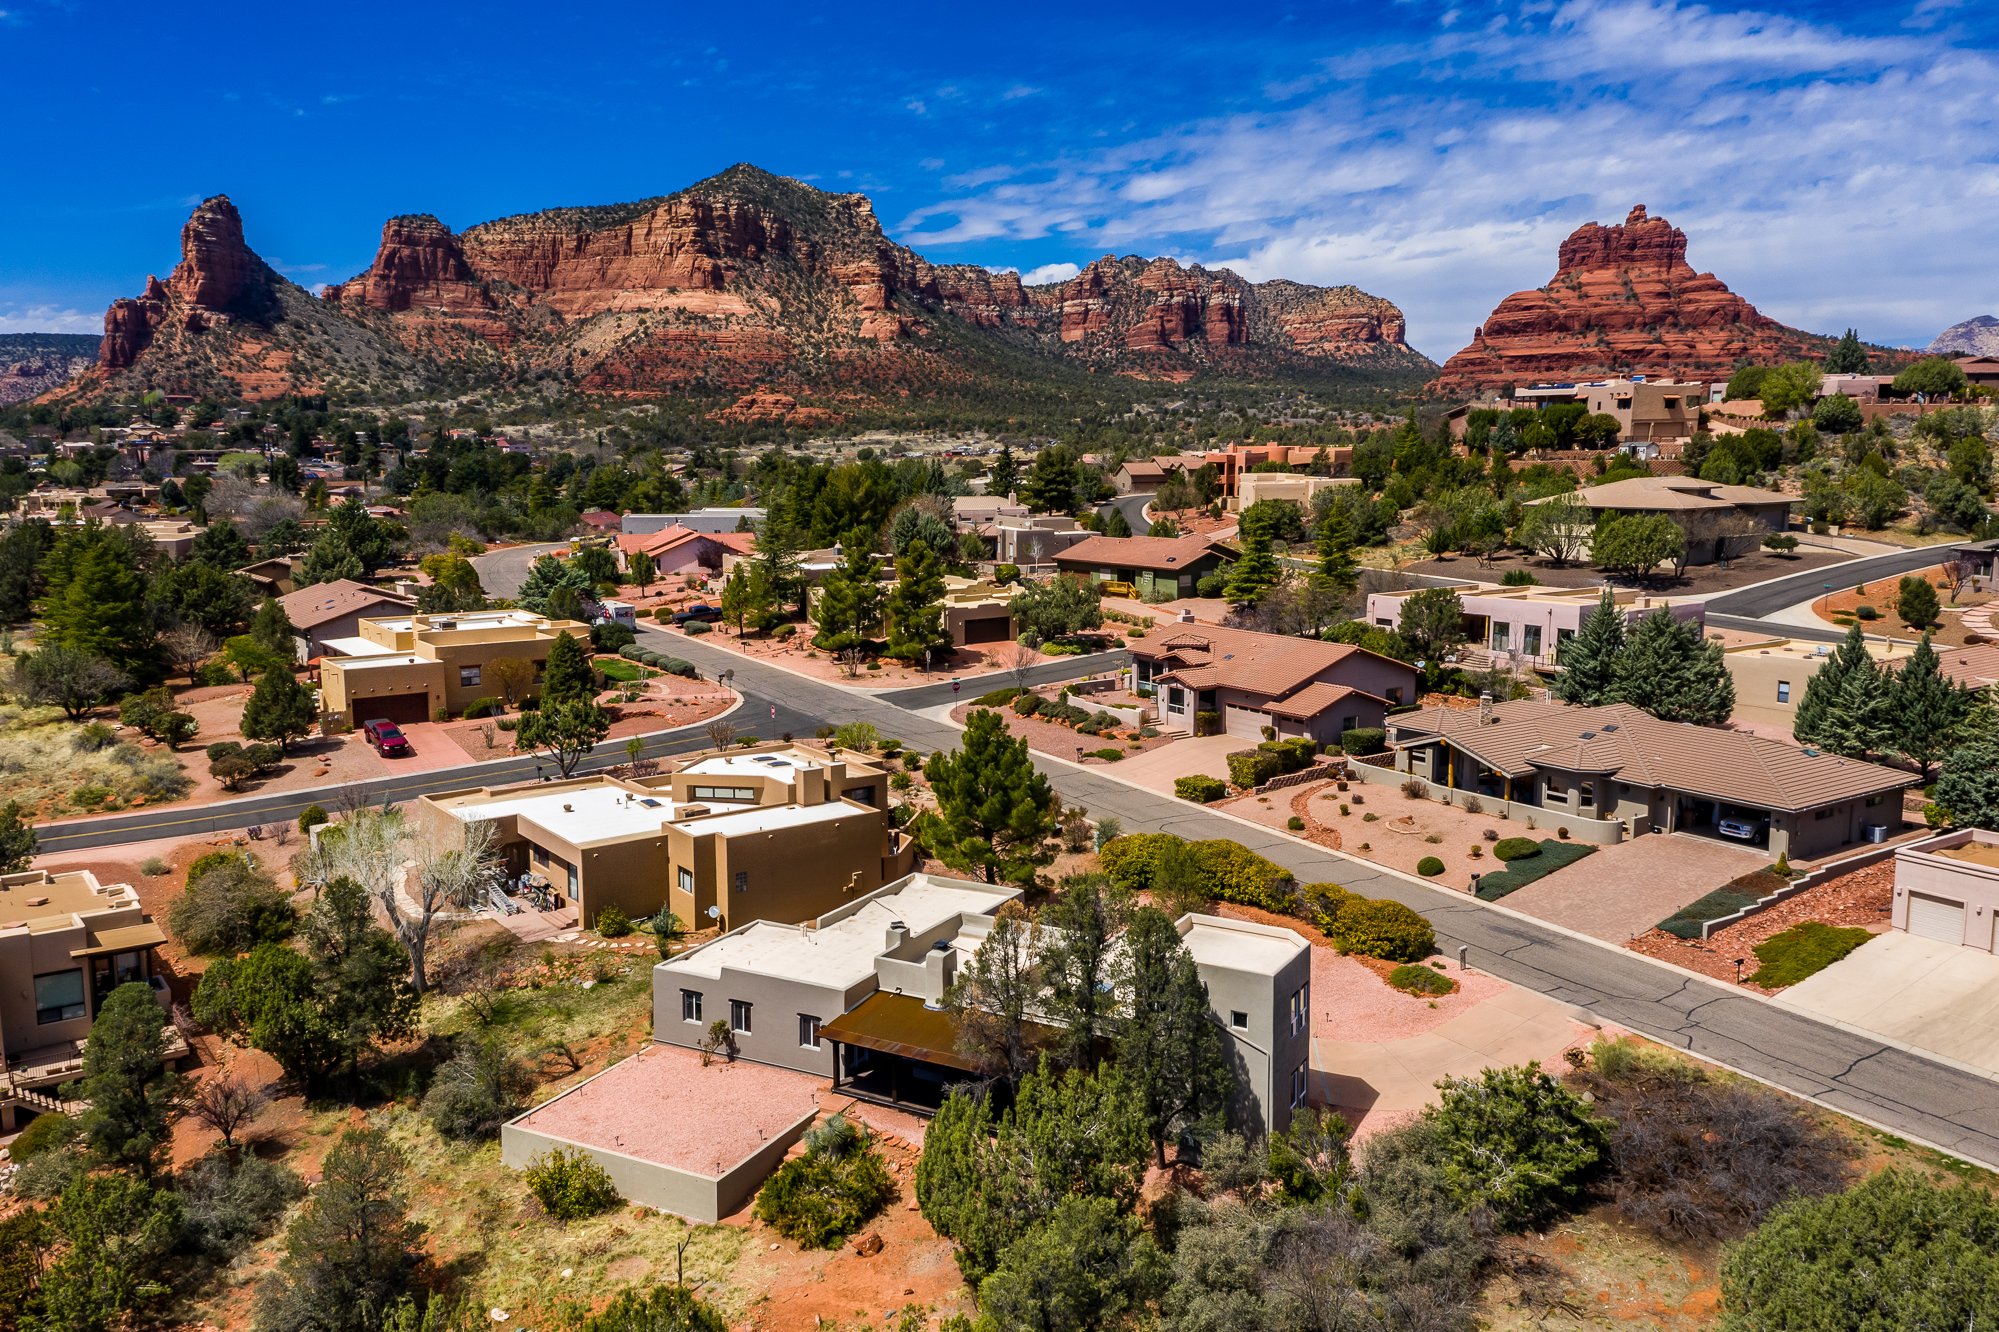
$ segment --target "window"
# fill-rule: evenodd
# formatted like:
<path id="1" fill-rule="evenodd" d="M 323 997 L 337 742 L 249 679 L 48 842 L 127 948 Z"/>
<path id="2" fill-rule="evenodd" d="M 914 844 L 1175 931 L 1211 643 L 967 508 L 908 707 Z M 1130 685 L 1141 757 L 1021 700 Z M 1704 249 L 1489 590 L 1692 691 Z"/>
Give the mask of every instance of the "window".
<path id="1" fill-rule="evenodd" d="M 1186 691 L 1178 685 L 1169 685 L 1167 692 L 1167 708 L 1174 710 L 1183 710 L 1186 706 Z"/>
<path id="2" fill-rule="evenodd" d="M 681 1012 L 683 1022 L 699 1024 L 703 1019 L 703 992 L 682 989 L 681 994 Z"/>
<path id="3" fill-rule="evenodd" d="M 1834 817 L 1838 811 L 1833 807 L 1818 808 L 1814 813 L 1814 818 L 1821 821 L 1830 819 Z"/>
<path id="4" fill-rule="evenodd" d="M 572 901 L 578 898 L 579 891 L 579 875 L 575 866 L 565 864 L 567 880 L 567 895 Z"/>
<path id="5" fill-rule="evenodd" d="M 740 1034 L 750 1034 L 752 1030 L 752 1003 L 740 1000 L 730 1000 L 730 1024 L 733 1031 Z"/>
<path id="6" fill-rule="evenodd" d="M 718 801 L 733 801 L 754 802 L 757 795 L 755 788 L 710 786 L 692 786 L 691 791 L 691 799 L 697 801 L 711 800 Z"/>
<path id="7" fill-rule="evenodd" d="M 1232 1010 L 1229 1019 L 1229 1025 L 1233 1030 L 1246 1031 L 1249 1025 L 1249 1015 L 1245 1012 L 1237 1010 Z"/>
<path id="8" fill-rule="evenodd" d="M 1522 626 L 1522 653 L 1529 657 L 1537 657 L 1541 655 L 1542 647 L 1542 628 L 1537 625 Z"/>
<path id="9" fill-rule="evenodd" d="M 1578 785 L 1578 800 L 1580 805 L 1590 805 L 1594 803 L 1593 783 L 1585 782 Z"/>
<path id="10" fill-rule="evenodd" d="M 34 977 L 34 986 L 38 1023 L 44 1024 L 77 1019 L 86 1016 L 84 975 L 81 969 L 67 971 Z"/>
<path id="11" fill-rule="evenodd" d="M 459 682 L 462 687 L 475 687 L 481 684 L 481 668 L 477 666 L 460 666 L 459 671 Z"/>
<path id="12" fill-rule="evenodd" d="M 747 871 L 736 871 L 733 876 L 733 887 L 735 892 L 740 893 L 747 892 L 749 885 L 749 876 Z"/>
<path id="13" fill-rule="evenodd" d="M 1403 700 L 1403 691 L 1401 687 L 1390 687 L 1387 691 L 1387 700 L 1392 705 L 1400 705 Z"/>
<path id="14" fill-rule="evenodd" d="M 1561 645 L 1575 637 L 1576 631 L 1572 629 L 1562 628 L 1556 630 L 1556 645 L 1558 652 Z"/>
<path id="15" fill-rule="evenodd" d="M 1290 1034 L 1296 1036 L 1306 1030 L 1308 1019 L 1308 986 L 1301 986 L 1290 996 L 1289 1011 Z"/>
<path id="16" fill-rule="evenodd" d="M 1779 681 L 1777 685 L 1777 702 L 1782 703 L 1789 703 L 1791 694 L 1791 685 L 1789 681 Z"/>
<path id="17" fill-rule="evenodd" d="M 1495 623 L 1492 625 L 1490 646 L 1493 651 L 1501 652 L 1510 651 L 1510 626 L 1504 623 Z"/>
<path id="18" fill-rule="evenodd" d="M 680 891 L 685 893 L 692 894 L 695 887 L 695 878 L 691 869 L 683 867 L 677 870 L 677 884 Z"/>
<path id="19" fill-rule="evenodd" d="M 860 803 L 872 806 L 876 805 L 876 789 L 874 785 L 871 784 L 850 789 L 845 793 L 846 797 Z"/>
<path id="20" fill-rule="evenodd" d="M 799 1014 L 799 1043 L 802 1048 L 808 1048 L 816 1050 L 820 1048 L 820 1039 L 819 1035 L 820 1019 L 813 1015 Z"/>
<path id="21" fill-rule="evenodd" d="M 1292 1071 L 1290 1108 L 1296 1109 L 1302 1107 L 1306 1102 L 1308 1091 L 1308 1063 L 1302 1062 Z"/>
<path id="22" fill-rule="evenodd" d="M 1341 734 L 1358 728 L 1359 718 L 1357 714 L 1349 714 L 1342 717 L 1340 727 Z"/>

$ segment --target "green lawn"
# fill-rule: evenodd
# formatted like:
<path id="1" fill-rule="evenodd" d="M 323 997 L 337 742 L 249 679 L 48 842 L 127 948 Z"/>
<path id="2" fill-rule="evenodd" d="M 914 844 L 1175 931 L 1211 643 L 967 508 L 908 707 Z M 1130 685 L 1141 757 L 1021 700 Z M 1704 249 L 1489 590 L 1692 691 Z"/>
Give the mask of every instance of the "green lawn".
<path id="1" fill-rule="evenodd" d="M 1595 846 L 1544 838 L 1540 843 L 1538 852 L 1506 861 L 1506 869 L 1481 874 L 1477 894 L 1480 900 L 1495 901 L 1563 867 L 1594 853 Z"/>
<path id="2" fill-rule="evenodd" d="M 594 664 L 607 680 L 626 683 L 651 677 L 652 672 L 634 662 L 620 658 L 598 658 Z"/>
<path id="3" fill-rule="evenodd" d="M 1846 956 L 1873 937 L 1868 930 L 1857 927 L 1836 927 L 1809 920 L 1755 945 L 1753 950 L 1761 965 L 1748 979 L 1754 984 L 1772 989 L 1796 984 Z"/>

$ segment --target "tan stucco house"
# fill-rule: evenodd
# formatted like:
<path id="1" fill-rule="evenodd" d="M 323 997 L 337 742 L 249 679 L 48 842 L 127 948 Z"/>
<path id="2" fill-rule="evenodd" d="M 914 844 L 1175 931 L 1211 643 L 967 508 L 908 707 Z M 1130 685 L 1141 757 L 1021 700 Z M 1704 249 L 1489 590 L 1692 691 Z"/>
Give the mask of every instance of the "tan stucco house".
<path id="1" fill-rule="evenodd" d="M 558 621 L 524 610 L 496 610 L 450 614 L 422 614 L 359 620 L 356 635 L 328 640 L 319 666 L 322 712 L 355 725 L 377 718 L 402 723 L 429 721 L 443 712 L 456 714 L 476 699 L 493 697 L 500 693 L 487 674 L 494 663 L 509 658 L 530 661 L 539 679 L 556 636 L 566 631 L 587 645 L 589 627 L 577 621 Z"/>
<path id="2" fill-rule="evenodd" d="M 1325 744 L 1354 728 L 1382 726 L 1387 709 L 1415 700 L 1418 674 L 1410 665 L 1354 646 L 1184 621 L 1165 630 L 1159 637 L 1129 640 L 1131 686 L 1136 693 L 1156 696 L 1163 727 L 1194 732 L 1202 714 L 1212 714 L 1217 732 L 1260 741 L 1267 726 L 1279 737 L 1307 737 Z"/>

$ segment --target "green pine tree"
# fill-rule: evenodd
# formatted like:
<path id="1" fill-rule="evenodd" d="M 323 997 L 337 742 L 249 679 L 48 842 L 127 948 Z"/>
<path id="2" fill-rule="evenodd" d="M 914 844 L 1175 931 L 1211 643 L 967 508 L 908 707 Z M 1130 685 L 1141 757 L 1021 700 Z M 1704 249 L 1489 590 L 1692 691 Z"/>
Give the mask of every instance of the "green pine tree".
<path id="1" fill-rule="evenodd" d="M 1940 609 L 1936 588 L 1928 579 L 1918 575 L 1903 576 L 1898 584 L 1897 611 L 1899 618 L 1911 628 L 1926 630 L 1936 622 Z"/>
<path id="2" fill-rule="evenodd" d="M 277 740 L 281 754 L 288 752 L 289 743 L 308 734 L 317 720 L 317 710 L 311 690 L 299 682 L 287 664 L 264 671 L 244 708 L 240 725 L 242 734 L 251 740 Z"/>
<path id="3" fill-rule="evenodd" d="M 1334 503 L 1329 505 L 1316 533 L 1316 548 L 1319 561 L 1317 572 L 1330 588 L 1343 597 L 1351 596 L 1358 590 L 1359 566 L 1355 553 L 1356 542 L 1351 520 L 1344 505 Z"/>
<path id="4" fill-rule="evenodd" d="M 152 618 L 144 598 L 146 582 L 108 541 L 97 541 L 82 549 L 68 566 L 61 588 L 53 590 L 43 611 L 42 644 L 65 647 L 103 658 L 125 671 L 142 674 L 156 655 Z"/>
<path id="5" fill-rule="evenodd" d="M 1871 369 L 1871 359 L 1853 328 L 1849 328 L 1827 356 L 1824 365 L 1825 372 L 1836 374 L 1869 374 Z"/>
<path id="6" fill-rule="evenodd" d="M 281 654 L 288 658 L 293 657 L 297 650 L 296 641 L 298 632 L 283 607 L 274 597 L 266 596 L 252 618 L 248 633 L 255 642 L 275 654 Z"/>
<path id="7" fill-rule="evenodd" d="M 1159 1165 L 1165 1166 L 1165 1143 L 1184 1129 L 1218 1130 L 1235 1086 L 1220 1027 L 1214 1022 L 1206 986 L 1171 918 L 1154 906 L 1136 910 L 1122 938 L 1128 959 L 1130 1003 L 1114 1038 L 1117 1072 L 1137 1090 Z"/>
<path id="8" fill-rule="evenodd" d="M 1627 646 L 1619 661 L 1611 699 L 1634 705 L 1663 720 L 1718 725 L 1726 721 L 1734 708 L 1734 688 L 1720 644 L 1704 642 L 1698 629 L 1676 618 L 1670 609 L 1662 608 L 1641 619 L 1629 635 Z"/>
<path id="9" fill-rule="evenodd" d="M 580 641 L 567 631 L 559 632 L 551 644 L 544 668 L 540 696 L 543 707 L 574 699 L 589 699 L 594 697 L 592 672 Z"/>
<path id="10" fill-rule="evenodd" d="M 1612 591 L 1605 589 L 1596 607 L 1582 620 L 1577 633 L 1557 648 L 1557 659 L 1560 669 L 1551 686 L 1552 695 L 1561 701 L 1584 706 L 1596 706 L 1611 700 L 1617 682 L 1619 665 L 1626 647 L 1626 621 L 1624 612 L 1617 608 Z"/>
<path id="11" fill-rule="evenodd" d="M 1112 508 L 1103 525 L 1103 535 L 1116 538 L 1129 537 L 1133 535 L 1130 525 L 1121 509 Z"/>
<path id="12" fill-rule="evenodd" d="M 1270 537 L 1267 530 L 1260 527 L 1245 534 L 1241 546 L 1241 556 L 1230 569 L 1223 593 L 1230 602 L 1240 605 L 1253 605 L 1267 592 L 1282 580 L 1282 572 L 1272 551 Z"/>
<path id="13" fill-rule="evenodd" d="M 1808 681 L 1794 717 L 1793 735 L 1800 743 L 1836 753 L 1853 755 L 1877 750 L 1891 741 L 1886 718 L 1887 683 L 1867 649 L 1862 629 L 1856 624 Z"/>
<path id="14" fill-rule="evenodd" d="M 814 645 L 835 652 L 873 638 L 882 626 L 883 598 L 879 564 L 865 548 L 858 545 L 846 551 L 844 562 L 823 578 L 813 614 L 820 630 Z"/>
<path id="15" fill-rule="evenodd" d="M 1926 783 L 1936 762 L 1961 742 L 1976 707 L 1975 694 L 1944 674 L 1928 633 L 1924 634 L 1911 658 L 1894 674 L 1888 693 L 1890 715 L 1895 732 L 1892 748 L 1917 765 Z"/>
<path id="16" fill-rule="evenodd" d="M 1011 737 L 997 712 L 980 708 L 970 715 L 960 748 L 932 755 L 923 769 L 939 806 L 927 825 L 925 838 L 932 853 L 955 869 L 978 873 L 986 882 L 1022 882 L 1053 858 L 1052 839 L 1059 828 L 1059 802 L 1045 775 L 1035 769 L 1025 741 Z"/>
<path id="17" fill-rule="evenodd" d="M 1018 463 L 1009 444 L 1003 443 L 990 471 L 986 493 L 995 499 L 1003 499 L 1017 491 L 1020 477 Z"/>
<path id="18" fill-rule="evenodd" d="M 90 1105 L 81 1122 L 96 1160 L 137 1170 L 149 1180 L 160 1166 L 169 1141 L 168 1114 L 177 1101 L 180 1083 L 164 1067 L 163 1013 L 146 985 L 134 982 L 119 986 L 102 1002 L 92 1026 L 84 1060 L 83 1095 Z"/>
<path id="19" fill-rule="evenodd" d="M 888 655 L 899 660 L 919 663 L 926 666 L 935 654 L 950 650 L 950 639 L 942 624 L 944 584 L 941 565 L 927 543 L 917 538 L 897 566 L 897 582 L 887 597 L 885 607 L 888 623 Z"/>

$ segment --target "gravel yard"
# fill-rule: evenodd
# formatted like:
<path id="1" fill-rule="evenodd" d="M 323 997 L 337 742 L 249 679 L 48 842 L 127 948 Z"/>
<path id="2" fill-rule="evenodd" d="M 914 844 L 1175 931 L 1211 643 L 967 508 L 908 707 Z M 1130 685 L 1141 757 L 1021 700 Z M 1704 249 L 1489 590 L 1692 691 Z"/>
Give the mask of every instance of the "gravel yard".
<path id="1" fill-rule="evenodd" d="M 1709 940 L 1684 940 L 1655 929 L 1631 939 L 1625 947 L 1732 984 L 1736 977 L 1735 958 L 1745 959 L 1744 975 L 1757 969 L 1753 946 L 1802 922 L 1815 921 L 1836 926 L 1859 926 L 1878 933 L 1888 930 L 1894 879 L 1894 861 L 1887 859 L 1840 875 L 1745 920 L 1718 930 Z M 1751 986 L 1763 994 L 1772 992 Z"/>

